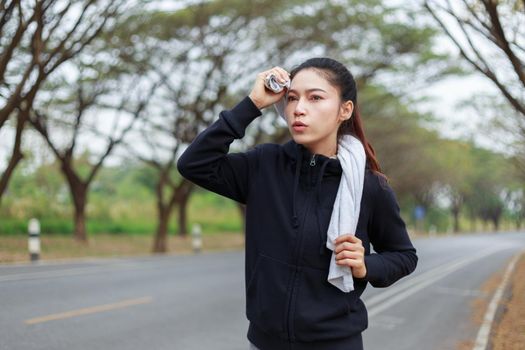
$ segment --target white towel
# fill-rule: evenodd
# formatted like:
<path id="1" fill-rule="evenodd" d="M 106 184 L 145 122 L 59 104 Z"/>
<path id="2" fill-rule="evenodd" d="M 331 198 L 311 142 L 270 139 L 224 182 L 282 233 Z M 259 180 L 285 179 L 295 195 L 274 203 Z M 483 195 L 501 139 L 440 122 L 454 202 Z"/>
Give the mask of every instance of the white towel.
<path id="1" fill-rule="evenodd" d="M 338 236 L 344 234 L 355 234 L 360 212 L 360 205 L 363 191 L 366 157 L 365 151 L 361 142 L 355 137 L 351 135 L 343 135 L 338 144 L 338 151 L 337 156 L 341 164 L 343 170 L 330 221 L 327 233 L 327 240 L 326 247 L 333 251 L 335 247 L 334 242 Z M 335 252 L 333 252 L 329 269 L 328 281 L 335 286 L 344 292 L 349 292 L 354 289 L 351 269 L 346 266 L 336 265 Z"/>
<path id="2" fill-rule="evenodd" d="M 290 86 L 290 82 L 289 80 L 284 82 L 285 83 L 280 83 L 277 79 L 277 77 L 273 74 L 269 74 L 265 79 L 265 86 L 269 89 L 273 91 L 275 93 L 280 93 L 283 89 L 291 87 Z"/>
<path id="3" fill-rule="evenodd" d="M 327 234 L 327 241 L 326 245 L 330 250 L 334 251 L 335 247 L 334 243 L 337 237 L 344 234 L 355 234 L 356 229 L 360 212 L 360 206 L 363 190 L 366 160 L 366 156 L 364 148 L 360 140 L 351 135 L 344 135 L 339 139 L 337 157 L 340 162 L 342 169 L 342 174 L 338 190 L 334 204 Z M 344 292 L 349 292 L 354 289 L 351 269 L 346 266 L 341 266 L 336 264 L 335 253 L 332 253 L 328 276 L 327 280 L 332 284 Z M 285 98 L 281 98 L 274 106 L 278 114 L 286 120 L 284 112 L 284 108 L 286 104 Z"/>

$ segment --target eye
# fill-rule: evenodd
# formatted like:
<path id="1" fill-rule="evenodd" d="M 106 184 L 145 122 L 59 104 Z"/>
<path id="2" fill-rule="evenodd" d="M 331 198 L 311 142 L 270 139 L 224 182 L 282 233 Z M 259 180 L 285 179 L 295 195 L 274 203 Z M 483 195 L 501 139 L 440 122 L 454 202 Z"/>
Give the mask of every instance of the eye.
<path id="1" fill-rule="evenodd" d="M 287 101 L 291 102 L 289 101 L 296 101 L 297 99 L 297 97 L 292 95 L 288 95 L 287 100 Z"/>
<path id="2" fill-rule="evenodd" d="M 322 97 L 318 95 L 314 95 L 310 96 L 310 99 L 314 101 L 317 101 L 322 100 Z"/>

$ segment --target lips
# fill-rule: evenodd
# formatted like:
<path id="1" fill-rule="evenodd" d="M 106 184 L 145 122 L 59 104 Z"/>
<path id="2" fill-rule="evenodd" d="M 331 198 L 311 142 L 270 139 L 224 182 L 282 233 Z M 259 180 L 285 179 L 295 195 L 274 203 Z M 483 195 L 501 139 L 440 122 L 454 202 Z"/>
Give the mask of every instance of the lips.
<path id="1" fill-rule="evenodd" d="M 306 127 L 307 125 L 299 121 L 297 121 L 293 123 L 292 126 L 294 127 L 299 126 Z"/>
<path id="2" fill-rule="evenodd" d="M 307 125 L 299 121 L 297 121 L 292 124 L 292 129 L 296 132 L 300 132 L 304 131 L 307 127 Z"/>

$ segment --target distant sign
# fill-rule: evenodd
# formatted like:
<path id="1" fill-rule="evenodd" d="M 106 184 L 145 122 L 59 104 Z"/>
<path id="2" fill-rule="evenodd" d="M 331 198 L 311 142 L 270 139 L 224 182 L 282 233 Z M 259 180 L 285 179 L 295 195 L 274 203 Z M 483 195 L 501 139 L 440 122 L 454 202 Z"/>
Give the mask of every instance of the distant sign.
<path id="1" fill-rule="evenodd" d="M 416 220 L 420 220 L 423 219 L 426 213 L 425 208 L 422 206 L 419 205 L 414 208 L 414 216 Z"/>

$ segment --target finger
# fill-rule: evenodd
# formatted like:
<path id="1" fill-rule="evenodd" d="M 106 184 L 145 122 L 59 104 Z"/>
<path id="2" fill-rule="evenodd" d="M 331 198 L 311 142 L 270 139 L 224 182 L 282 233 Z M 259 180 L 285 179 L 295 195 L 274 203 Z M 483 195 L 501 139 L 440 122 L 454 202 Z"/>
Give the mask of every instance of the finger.
<path id="1" fill-rule="evenodd" d="M 282 84 L 288 81 L 289 79 L 289 75 L 287 71 L 277 65 L 270 70 L 268 74 L 274 74 L 278 81 L 278 82 Z"/>
<path id="2" fill-rule="evenodd" d="M 350 235 L 348 239 L 347 240 L 348 242 L 356 244 L 362 244 L 361 238 L 360 240 L 357 236 L 353 235 Z"/>
<path id="3" fill-rule="evenodd" d="M 364 247 L 361 245 L 363 244 L 357 243 L 343 242 L 336 246 L 334 250 L 335 253 L 338 253 L 344 250 L 355 251 L 364 251 Z"/>
<path id="4" fill-rule="evenodd" d="M 363 263 L 357 260 L 353 259 L 342 259 L 336 261 L 336 264 L 342 266 L 347 266 L 351 268 L 361 268 L 363 265 Z"/>
<path id="5" fill-rule="evenodd" d="M 336 244 L 346 241 L 354 242 L 355 235 L 351 234 L 343 234 L 339 236 L 338 236 L 335 241 Z"/>
<path id="6" fill-rule="evenodd" d="M 335 258 L 336 260 L 347 259 L 347 258 L 350 259 L 358 260 L 363 258 L 363 254 L 359 252 L 356 252 L 345 250 L 336 255 Z"/>
<path id="7" fill-rule="evenodd" d="M 286 82 L 290 80 L 290 75 L 287 71 L 280 67 L 276 67 L 278 68 L 279 76 L 282 81 L 280 82 L 282 83 Z"/>

